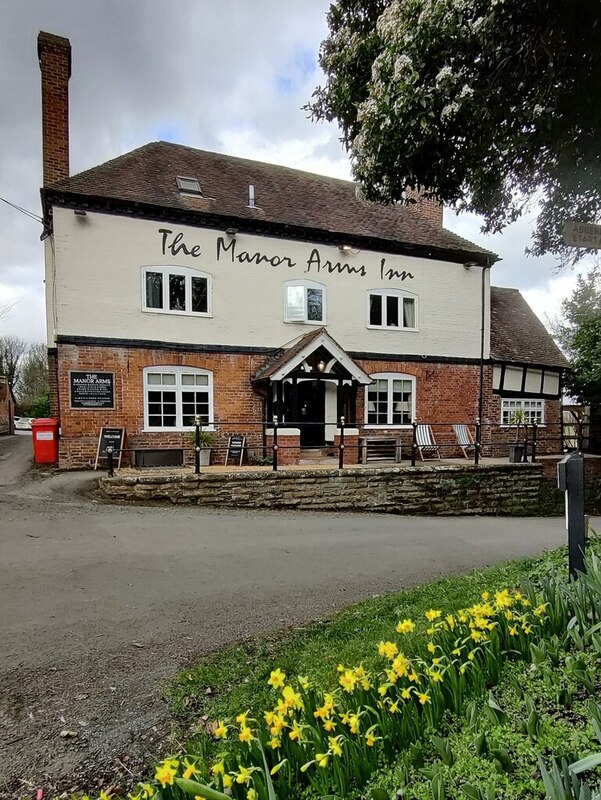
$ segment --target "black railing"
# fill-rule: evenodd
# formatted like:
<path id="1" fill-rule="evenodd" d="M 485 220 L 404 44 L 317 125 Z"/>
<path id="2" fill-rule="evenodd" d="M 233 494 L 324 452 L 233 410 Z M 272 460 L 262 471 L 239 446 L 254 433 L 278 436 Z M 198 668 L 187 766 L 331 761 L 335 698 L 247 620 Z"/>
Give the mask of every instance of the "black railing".
<path id="1" fill-rule="evenodd" d="M 226 463 L 231 451 L 231 440 L 236 431 L 245 431 L 245 451 L 238 450 L 241 465 L 245 454 L 248 462 L 271 467 L 274 472 L 287 465 L 289 451 L 295 451 L 294 458 L 298 461 L 311 461 L 316 449 L 340 469 L 359 463 L 400 461 L 403 453 L 407 453 L 411 466 L 416 466 L 418 460 L 460 458 L 478 465 L 485 458 L 507 457 L 509 448 L 514 449 L 514 460 L 535 463 L 541 454 L 556 454 L 581 449 L 583 439 L 582 430 L 565 435 L 563 423 L 534 424 L 506 426 L 478 420 L 468 423 L 446 422 L 414 422 L 402 428 L 388 428 L 363 424 L 347 423 L 343 416 L 336 422 L 300 422 L 282 421 L 276 416 L 271 420 L 225 420 L 203 425 L 199 420 L 190 434 L 182 433 L 183 446 L 154 446 L 147 444 L 120 449 L 108 447 L 106 453 L 109 476 L 113 475 L 117 456 L 128 455 L 132 465 L 137 465 L 139 454 L 177 452 L 181 454 L 183 467 L 190 453 L 196 475 L 201 472 L 201 452 L 209 446 L 220 463 Z M 314 438 L 306 434 L 318 426 L 322 432 L 327 428 L 334 429 L 334 435 L 327 444 L 315 445 Z M 281 431 L 288 428 L 301 429 L 301 434 L 293 444 L 284 442 L 289 433 Z M 214 441 L 208 445 L 206 437 L 213 437 Z M 184 443 L 187 435 L 189 446 Z"/>

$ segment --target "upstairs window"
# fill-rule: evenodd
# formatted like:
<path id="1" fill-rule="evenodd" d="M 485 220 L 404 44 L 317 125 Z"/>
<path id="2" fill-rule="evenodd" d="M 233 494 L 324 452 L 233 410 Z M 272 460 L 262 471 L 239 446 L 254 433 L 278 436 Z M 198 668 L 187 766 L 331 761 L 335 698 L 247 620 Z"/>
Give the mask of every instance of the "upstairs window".
<path id="1" fill-rule="evenodd" d="M 285 322 L 316 323 L 314 324 L 324 323 L 326 318 L 325 309 L 325 287 L 321 284 L 311 281 L 288 281 L 284 286 L 284 318 Z"/>
<path id="2" fill-rule="evenodd" d="M 516 412 L 523 412 L 523 422 L 520 423 L 530 425 L 535 424 L 539 425 L 544 424 L 544 401 L 539 399 L 502 399 L 501 421 L 501 425 L 506 426 L 511 426 L 516 424 L 514 421 Z"/>
<path id="3" fill-rule="evenodd" d="M 143 294 L 143 309 L 147 311 L 205 316 L 211 316 L 211 300 L 212 280 L 210 275 L 193 269 L 181 267 L 147 267 L 142 270 Z"/>
<path id="4" fill-rule="evenodd" d="M 395 426 L 410 425 L 415 417 L 415 377 L 397 373 L 380 373 L 372 376 L 374 382 L 366 387 L 366 409 L 365 418 L 368 426 Z"/>
<path id="5" fill-rule="evenodd" d="M 371 290 L 368 294 L 368 327 L 396 330 L 417 330 L 417 299 L 414 295 L 398 290 L 382 289 L 384 290 Z"/>

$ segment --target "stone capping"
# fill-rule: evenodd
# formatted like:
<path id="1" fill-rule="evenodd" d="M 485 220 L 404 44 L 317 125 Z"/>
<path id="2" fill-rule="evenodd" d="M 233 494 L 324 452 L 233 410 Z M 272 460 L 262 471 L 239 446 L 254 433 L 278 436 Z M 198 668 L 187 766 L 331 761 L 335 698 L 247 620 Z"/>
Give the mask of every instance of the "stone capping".
<path id="1" fill-rule="evenodd" d="M 440 465 L 357 467 L 340 469 L 297 469 L 202 472 L 198 475 L 191 473 L 121 475 L 99 478 L 100 494 L 109 500 L 131 502 L 156 502 L 237 508 L 290 509 L 313 511 L 367 511 L 412 514 L 450 515 L 454 514 L 521 515 L 537 514 L 543 466 L 538 464 Z"/>

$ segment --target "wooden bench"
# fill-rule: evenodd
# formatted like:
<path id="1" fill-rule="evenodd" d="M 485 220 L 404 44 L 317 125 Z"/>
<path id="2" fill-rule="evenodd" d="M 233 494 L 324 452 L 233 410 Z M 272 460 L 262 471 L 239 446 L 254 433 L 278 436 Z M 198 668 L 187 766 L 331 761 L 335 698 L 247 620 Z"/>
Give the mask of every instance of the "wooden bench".
<path id="1" fill-rule="evenodd" d="M 361 459 L 361 463 L 377 461 L 399 462 L 401 459 L 401 440 L 397 437 L 361 437 L 359 441 L 360 445 Z"/>

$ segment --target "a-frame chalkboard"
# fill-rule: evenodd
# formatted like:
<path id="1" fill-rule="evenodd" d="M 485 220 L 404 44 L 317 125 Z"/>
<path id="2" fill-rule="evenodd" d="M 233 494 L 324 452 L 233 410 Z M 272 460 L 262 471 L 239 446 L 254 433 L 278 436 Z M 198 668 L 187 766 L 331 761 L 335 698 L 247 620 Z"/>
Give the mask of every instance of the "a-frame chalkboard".
<path id="1" fill-rule="evenodd" d="M 228 444 L 225 462 L 226 466 L 229 460 L 238 461 L 238 465 L 242 465 L 242 463 L 246 446 L 246 437 L 243 435 L 231 435 L 228 440 Z"/>
<path id="2" fill-rule="evenodd" d="M 98 443 L 97 452 L 94 469 L 97 469 L 99 459 L 107 459 L 107 447 L 111 446 L 113 449 L 118 451 L 118 469 L 121 466 L 122 454 L 125 438 L 126 430 L 124 427 L 102 427 L 100 431 Z"/>

